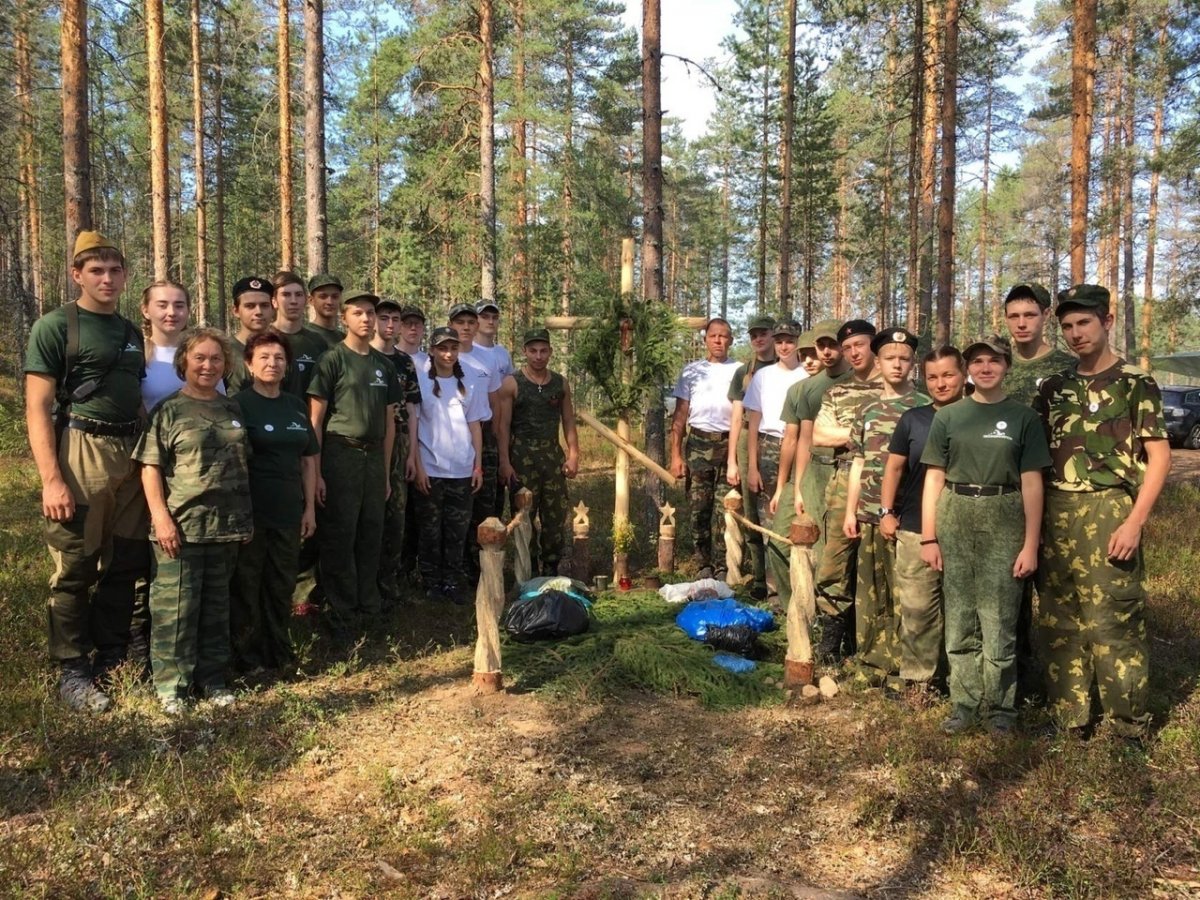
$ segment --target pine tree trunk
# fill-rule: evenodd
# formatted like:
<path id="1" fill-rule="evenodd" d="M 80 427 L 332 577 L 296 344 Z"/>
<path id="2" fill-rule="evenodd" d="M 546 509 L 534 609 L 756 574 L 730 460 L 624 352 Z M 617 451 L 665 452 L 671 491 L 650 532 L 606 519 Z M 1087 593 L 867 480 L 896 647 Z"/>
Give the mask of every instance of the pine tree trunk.
<path id="1" fill-rule="evenodd" d="M 988 206 L 990 187 L 990 171 L 994 97 L 993 73 L 990 66 L 986 78 L 986 92 L 980 204 L 978 290 L 979 325 L 981 333 L 986 330 L 989 313 L 987 298 L 988 281 L 987 276 L 989 228 L 989 215 Z"/>
<path id="2" fill-rule="evenodd" d="M 289 0 L 279 0 L 277 43 L 277 73 L 279 101 L 279 153 L 280 265 L 283 270 L 292 270 L 295 264 L 295 239 L 292 155 L 291 76 L 290 28 Z"/>
<path id="3" fill-rule="evenodd" d="M 1072 41 L 1072 145 L 1070 169 L 1071 203 L 1070 248 L 1072 282 L 1077 284 L 1086 281 L 1086 270 L 1088 191 L 1090 172 L 1090 145 L 1092 129 L 1094 84 L 1096 64 L 1096 22 L 1097 0 L 1073 0 Z"/>
<path id="4" fill-rule="evenodd" d="M 483 299 L 494 300 L 496 289 L 496 236 L 495 157 L 493 43 L 494 12 L 492 0 L 479 0 L 480 37 L 480 59 L 478 75 L 480 126 L 480 217 L 482 241 L 480 295 Z"/>
<path id="5" fill-rule="evenodd" d="M 1136 345 L 1136 330 L 1134 300 L 1134 184 L 1135 170 L 1134 121 L 1136 102 L 1134 31 L 1131 17 L 1133 12 L 1127 12 L 1125 58 L 1126 65 L 1124 91 L 1122 101 L 1121 130 L 1123 137 L 1121 176 L 1122 204 L 1122 313 L 1124 320 L 1124 358 L 1132 360 Z"/>
<path id="6" fill-rule="evenodd" d="M 924 340 L 932 339 L 934 262 L 933 234 L 935 225 L 935 196 L 937 176 L 937 146 L 939 113 L 937 66 L 940 60 L 939 10 L 936 3 L 927 1 L 925 22 L 926 64 L 925 68 L 922 133 L 920 217 L 919 221 L 918 302 L 917 334 Z"/>
<path id="7" fill-rule="evenodd" d="M 728 317 L 728 308 L 732 228 L 731 215 L 731 165 L 727 151 L 723 165 L 721 189 L 721 250 L 720 273 L 720 314 L 723 319 Z"/>
<path id="8" fill-rule="evenodd" d="M 168 153 L 168 131 L 164 63 L 164 32 L 162 0 L 146 0 L 145 6 L 149 107 L 152 243 L 153 276 L 155 280 L 166 280 L 169 276 L 171 252 L 170 243 L 170 199 Z"/>
<path id="9" fill-rule="evenodd" d="M 310 274 L 326 272 L 328 266 L 327 218 L 324 95 L 324 61 L 323 28 L 324 0 L 304 0 L 305 59 L 304 64 L 305 126 L 305 182 L 307 265 Z"/>
<path id="10" fill-rule="evenodd" d="M 193 90 L 194 202 L 196 213 L 196 259 L 193 304 L 197 325 L 204 328 L 208 323 L 207 307 L 208 301 L 207 192 L 206 183 L 205 134 L 203 95 L 202 35 L 201 31 L 200 0 L 190 0 L 191 59 Z"/>
<path id="11" fill-rule="evenodd" d="M 892 16 L 889 21 L 888 37 L 886 47 L 886 81 L 885 88 L 887 117 L 886 134 L 883 153 L 882 178 L 880 256 L 880 289 L 878 327 L 882 328 L 893 323 L 895 318 L 893 309 L 891 235 L 891 221 L 893 213 L 893 162 L 895 130 L 895 81 L 897 58 L 895 43 L 896 27 L 896 17 Z"/>
<path id="12" fill-rule="evenodd" d="M 91 172 L 89 153 L 89 125 L 87 38 L 87 0 L 63 0 L 60 26 L 61 48 L 61 90 L 63 121 L 63 164 L 67 269 L 65 299 L 70 300 L 79 293 L 69 276 L 72 249 L 79 232 L 93 227 Z"/>
<path id="13" fill-rule="evenodd" d="M 514 233 L 515 246 L 512 277 L 517 301 L 517 315 L 508 317 L 514 346 L 517 321 L 528 322 L 533 321 L 532 294 L 530 285 L 527 182 L 529 162 L 527 144 L 525 5 L 524 0 L 515 0 L 513 8 L 515 37 L 513 81 L 516 113 L 512 137 L 512 172 L 515 198 Z M 564 234 L 563 315 L 569 315 L 570 276 L 573 272 L 570 243 L 570 178 L 564 163 Z M 570 138 L 573 113 L 571 48 L 568 44 L 565 48 L 567 55 L 567 93 L 566 110 L 567 122 L 564 139 L 564 152 L 571 153 Z"/>
<path id="14" fill-rule="evenodd" d="M 226 283 L 226 249 L 225 245 L 224 118 L 222 91 L 218 89 L 214 93 L 214 198 L 216 254 L 217 312 L 218 327 L 224 330 L 228 325 L 228 305 L 223 299 Z M 218 5 L 214 12 L 214 61 L 213 84 L 220 86 L 223 82 L 223 43 L 222 10 Z"/>
<path id="15" fill-rule="evenodd" d="M 925 70 L 924 0 L 914 0 L 913 56 L 912 61 L 911 106 L 908 157 L 908 225 L 909 251 L 907 279 L 907 327 L 910 332 L 917 333 L 919 316 L 919 267 L 921 236 L 920 221 L 921 152 L 922 146 L 921 135 L 924 118 Z"/>
<path id="16" fill-rule="evenodd" d="M 30 19 L 28 10 L 23 6 L 14 38 L 14 44 L 20 129 L 19 146 L 20 186 L 20 204 L 24 234 L 23 247 L 23 265 L 26 291 L 35 299 L 38 317 L 44 310 L 44 293 L 42 279 L 41 219 L 40 198 L 37 176 L 35 121 L 33 101 L 33 70 L 29 36 Z"/>
<path id="17" fill-rule="evenodd" d="M 1163 140 L 1165 98 L 1167 81 L 1165 68 L 1168 31 L 1168 19 L 1165 14 L 1159 19 L 1158 53 L 1155 83 L 1155 99 L 1146 232 L 1146 245 L 1140 363 L 1144 370 L 1150 370 L 1151 340 L 1154 310 L 1154 276 L 1158 221 L 1158 202 L 1161 168 L 1161 156 Z"/>
<path id="18" fill-rule="evenodd" d="M 562 267 L 560 308 L 562 315 L 570 315 L 574 276 L 573 214 L 574 134 L 574 94 L 575 70 L 572 49 L 569 43 L 565 50 L 565 121 L 562 162 L 562 188 L 563 228 L 561 245 Z"/>
<path id="19" fill-rule="evenodd" d="M 660 0 L 643 0 L 642 93 L 642 190 L 643 198 L 642 285 L 643 302 L 654 305 L 663 301 L 663 217 L 661 73 L 661 15 Z M 644 438 L 647 456 L 661 465 L 665 459 L 664 403 L 661 392 L 653 391 L 648 399 L 644 423 Z M 662 487 L 656 478 L 646 478 L 645 483 L 646 502 L 643 512 L 643 521 L 652 529 L 657 518 L 656 510 L 662 501 Z"/>
<path id="20" fill-rule="evenodd" d="M 941 346 L 950 340 L 951 330 L 950 324 L 951 310 L 954 300 L 955 200 L 956 190 L 956 131 L 958 29 L 959 0 L 945 0 L 943 48 L 943 74 L 941 140 L 941 182 L 938 213 L 938 280 L 936 345 Z"/>
<path id="21" fill-rule="evenodd" d="M 770 144 L 770 49 L 769 27 L 764 25 L 762 91 L 760 169 L 759 177 L 760 191 L 758 209 L 758 263 L 757 312 L 763 315 L 766 311 L 767 295 L 767 270 Z M 766 2 L 764 10 L 764 20 L 770 22 L 770 3 Z"/>
<path id="22" fill-rule="evenodd" d="M 380 126 L 379 81 L 379 49 L 378 18 L 372 16 L 373 53 L 371 63 L 371 89 L 372 111 L 371 130 L 372 152 L 371 167 L 373 192 L 372 201 L 372 226 L 371 242 L 372 250 L 371 273 L 371 290 L 378 295 L 381 291 L 381 274 L 382 270 L 381 247 L 382 219 L 382 150 L 379 130 Z"/>
<path id="23" fill-rule="evenodd" d="M 785 74 L 782 87 L 783 119 L 782 136 L 780 153 L 782 184 L 780 211 L 779 252 L 776 292 L 780 320 L 786 320 L 792 316 L 791 280 L 791 234 L 793 177 L 792 166 L 795 113 L 796 21 L 796 0 L 787 0 Z"/>

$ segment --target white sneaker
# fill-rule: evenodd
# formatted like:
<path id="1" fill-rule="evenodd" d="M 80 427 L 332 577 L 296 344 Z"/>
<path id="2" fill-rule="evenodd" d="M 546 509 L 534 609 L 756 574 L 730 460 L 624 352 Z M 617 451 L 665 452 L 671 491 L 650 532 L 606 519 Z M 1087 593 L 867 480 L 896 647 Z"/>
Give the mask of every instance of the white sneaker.
<path id="1" fill-rule="evenodd" d="M 182 715 L 185 711 L 185 706 L 184 701 L 178 698 L 170 698 L 160 700 L 160 704 L 163 714 L 170 717 L 174 717 Z"/>
<path id="2" fill-rule="evenodd" d="M 210 689 L 206 693 L 206 697 L 211 704 L 215 707 L 227 707 L 233 705 L 236 701 L 234 693 L 227 688 L 223 687 Z"/>

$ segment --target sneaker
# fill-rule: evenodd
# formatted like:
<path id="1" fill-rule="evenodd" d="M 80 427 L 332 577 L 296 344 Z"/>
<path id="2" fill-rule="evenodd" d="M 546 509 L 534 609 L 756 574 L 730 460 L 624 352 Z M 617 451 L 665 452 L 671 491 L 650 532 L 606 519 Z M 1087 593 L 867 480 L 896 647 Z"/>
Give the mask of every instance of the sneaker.
<path id="1" fill-rule="evenodd" d="M 182 699 L 176 697 L 170 698 L 160 699 L 160 708 L 163 714 L 169 717 L 176 717 L 182 715 L 186 709 L 186 705 Z"/>
<path id="2" fill-rule="evenodd" d="M 81 658 L 64 662 L 59 682 L 59 695 L 70 709 L 79 712 L 103 713 L 111 707 L 111 699 L 93 683 L 91 669 L 87 659 Z"/>
<path id="3" fill-rule="evenodd" d="M 955 735 L 963 733 L 970 729 L 974 723 L 967 719 L 957 715 L 953 715 L 942 722 L 941 726 L 941 730 L 944 734 L 951 735 Z"/>
<path id="4" fill-rule="evenodd" d="M 205 688 L 205 698 L 215 707 L 227 707 L 233 705 L 236 701 L 234 693 L 225 686 Z"/>

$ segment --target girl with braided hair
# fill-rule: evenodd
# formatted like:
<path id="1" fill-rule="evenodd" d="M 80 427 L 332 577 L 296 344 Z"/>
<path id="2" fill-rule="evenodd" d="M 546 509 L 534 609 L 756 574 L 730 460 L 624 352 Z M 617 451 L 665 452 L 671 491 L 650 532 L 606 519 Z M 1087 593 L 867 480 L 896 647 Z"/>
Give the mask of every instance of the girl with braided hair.
<path id="1" fill-rule="evenodd" d="M 466 379 L 459 358 L 459 343 L 456 331 L 443 326 L 434 330 L 429 341 L 429 368 L 418 372 L 422 399 L 417 427 L 418 447 L 415 508 L 419 530 L 418 563 L 427 597 L 434 602 L 466 603 L 465 586 L 462 582 L 463 552 L 470 520 L 473 495 L 482 487 L 482 422 L 490 413 L 485 386 L 474 379 Z"/>

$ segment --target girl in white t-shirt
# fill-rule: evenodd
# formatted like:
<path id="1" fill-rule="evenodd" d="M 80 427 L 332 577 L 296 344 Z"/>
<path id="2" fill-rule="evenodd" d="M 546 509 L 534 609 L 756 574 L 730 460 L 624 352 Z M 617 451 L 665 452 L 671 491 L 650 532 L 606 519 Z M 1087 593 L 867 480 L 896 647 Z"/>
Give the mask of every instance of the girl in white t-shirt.
<path id="1" fill-rule="evenodd" d="M 167 280 L 157 280 L 143 291 L 141 306 L 146 355 L 146 375 L 141 384 L 143 408 L 147 416 L 162 401 L 179 390 L 185 384 L 176 372 L 174 360 L 176 351 L 189 325 L 190 313 L 190 295 L 181 284 Z M 222 383 L 218 388 L 219 393 L 224 394 L 225 388 Z"/>
<path id="2" fill-rule="evenodd" d="M 459 343 L 455 330 L 444 327 L 435 329 L 429 340 L 429 368 L 417 371 L 422 397 L 417 425 L 418 463 L 415 506 L 419 532 L 418 545 L 419 570 L 429 599 L 465 604 L 463 550 L 469 525 L 473 495 L 483 483 L 481 422 L 491 414 L 486 391 L 475 379 L 466 379 L 458 359 Z"/>

